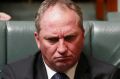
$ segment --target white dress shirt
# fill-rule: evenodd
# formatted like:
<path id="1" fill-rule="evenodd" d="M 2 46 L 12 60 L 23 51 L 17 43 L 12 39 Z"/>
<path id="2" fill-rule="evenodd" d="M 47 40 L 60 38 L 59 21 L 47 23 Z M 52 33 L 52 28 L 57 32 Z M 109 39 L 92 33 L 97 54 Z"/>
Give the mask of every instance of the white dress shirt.
<path id="1" fill-rule="evenodd" d="M 66 72 L 65 73 L 70 79 L 74 79 L 75 72 L 77 64 L 77 62 L 75 65 Z M 48 77 L 48 79 L 52 79 L 50 78 L 57 72 L 54 71 L 44 62 L 46 69 Z"/>

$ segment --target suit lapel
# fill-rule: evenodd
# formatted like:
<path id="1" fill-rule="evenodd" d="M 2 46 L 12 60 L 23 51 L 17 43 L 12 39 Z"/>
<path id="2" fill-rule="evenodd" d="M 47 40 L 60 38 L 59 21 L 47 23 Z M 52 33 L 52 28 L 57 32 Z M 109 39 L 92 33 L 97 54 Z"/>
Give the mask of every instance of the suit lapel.
<path id="1" fill-rule="evenodd" d="M 91 79 L 92 78 L 91 75 L 91 70 L 89 69 L 91 69 L 89 65 L 88 60 L 82 52 L 80 58 L 80 59 L 77 66 L 75 73 L 75 78 L 73 79 Z"/>
<path id="2" fill-rule="evenodd" d="M 33 73 L 34 78 L 32 79 L 48 79 L 47 73 L 46 70 L 42 57 L 41 52 L 38 52 L 36 55 L 34 62 L 34 64 L 33 68 L 34 74 Z"/>

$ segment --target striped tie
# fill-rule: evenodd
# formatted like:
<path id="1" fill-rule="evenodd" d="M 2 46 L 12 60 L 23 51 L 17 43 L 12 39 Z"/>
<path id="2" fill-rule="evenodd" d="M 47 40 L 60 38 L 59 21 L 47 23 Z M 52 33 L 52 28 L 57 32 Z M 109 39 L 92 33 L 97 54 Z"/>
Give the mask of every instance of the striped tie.
<path id="1" fill-rule="evenodd" d="M 51 79 L 69 79 L 69 78 L 65 73 L 61 73 L 59 72 L 55 74 L 54 74 Z"/>

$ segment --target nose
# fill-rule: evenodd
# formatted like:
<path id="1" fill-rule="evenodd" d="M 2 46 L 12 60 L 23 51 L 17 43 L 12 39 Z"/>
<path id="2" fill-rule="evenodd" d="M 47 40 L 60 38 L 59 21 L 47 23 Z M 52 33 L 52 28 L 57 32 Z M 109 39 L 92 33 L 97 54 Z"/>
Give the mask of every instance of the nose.
<path id="1" fill-rule="evenodd" d="M 65 54 L 66 50 L 67 52 L 67 47 L 64 41 L 64 39 L 60 39 L 59 42 L 57 50 L 60 54 Z"/>

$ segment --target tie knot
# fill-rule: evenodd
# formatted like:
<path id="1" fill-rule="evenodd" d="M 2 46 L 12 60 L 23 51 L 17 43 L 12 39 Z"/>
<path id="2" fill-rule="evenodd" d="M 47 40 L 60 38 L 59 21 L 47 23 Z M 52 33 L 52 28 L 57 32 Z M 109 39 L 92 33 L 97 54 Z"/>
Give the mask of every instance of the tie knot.
<path id="1" fill-rule="evenodd" d="M 59 72 L 55 74 L 54 74 L 52 78 L 50 79 L 69 79 L 69 78 L 65 73 L 61 73 Z"/>

